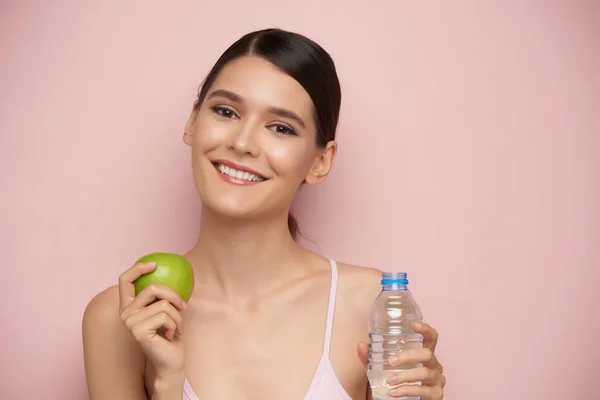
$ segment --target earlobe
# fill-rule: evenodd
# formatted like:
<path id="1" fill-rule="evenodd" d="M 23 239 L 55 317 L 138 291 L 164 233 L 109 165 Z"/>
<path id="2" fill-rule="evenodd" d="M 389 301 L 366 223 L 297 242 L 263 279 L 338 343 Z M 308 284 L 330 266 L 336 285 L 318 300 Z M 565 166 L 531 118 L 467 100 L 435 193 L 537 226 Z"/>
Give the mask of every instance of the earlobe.
<path id="1" fill-rule="evenodd" d="M 188 133 L 187 129 L 186 131 L 185 129 L 183 136 L 183 142 L 186 144 L 191 146 L 191 133 Z"/>
<path id="2" fill-rule="evenodd" d="M 337 151 L 337 143 L 333 141 L 328 142 L 324 151 L 319 155 L 305 179 L 304 183 L 311 184 L 318 184 L 323 182 L 328 176 L 334 163 Z"/>
<path id="3" fill-rule="evenodd" d="M 200 100 L 196 99 L 193 105 L 193 107 L 185 127 L 184 132 L 183 139 L 184 143 L 191 146 L 192 142 L 193 133 L 195 129 L 195 125 L 199 110 L 199 101 Z"/>

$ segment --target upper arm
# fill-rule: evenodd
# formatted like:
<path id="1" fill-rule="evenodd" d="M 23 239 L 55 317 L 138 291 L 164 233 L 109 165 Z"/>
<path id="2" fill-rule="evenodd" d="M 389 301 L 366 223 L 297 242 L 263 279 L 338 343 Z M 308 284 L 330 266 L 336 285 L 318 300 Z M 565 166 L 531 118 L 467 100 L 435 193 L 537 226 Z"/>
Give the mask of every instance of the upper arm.
<path id="1" fill-rule="evenodd" d="M 376 268 L 364 267 L 354 267 L 354 285 L 351 289 L 352 296 L 348 296 L 352 304 L 355 313 L 360 316 L 363 320 L 367 318 L 371 310 L 371 306 L 381 291 L 381 281 L 382 271 Z M 362 324 L 364 340 L 368 339 L 368 332 L 366 324 Z"/>
<path id="2" fill-rule="evenodd" d="M 375 268 L 363 268 L 364 276 L 364 290 L 362 293 L 362 298 L 360 299 L 363 312 L 366 316 L 370 311 L 370 306 L 379 294 L 381 290 L 381 277 L 382 271 Z M 367 387 L 366 400 L 373 400 L 372 390 L 369 383 L 367 383 Z M 364 340 L 368 342 L 368 333 L 365 329 Z"/>
<path id="3" fill-rule="evenodd" d="M 118 288 L 114 286 L 96 295 L 89 303 L 84 313 L 82 326 L 84 361 L 89 396 L 90 400 L 118 400 L 122 399 L 133 400 L 147 399 L 144 383 L 145 358 L 137 343 L 121 322 L 118 309 Z"/>
<path id="4" fill-rule="evenodd" d="M 338 300 L 336 304 L 331 352 L 331 362 L 341 384 L 352 398 L 373 400 L 365 369 L 364 360 L 357 351 L 362 351 L 358 348 L 359 342 L 369 342 L 367 319 L 373 302 L 380 292 L 381 271 L 373 268 L 362 267 L 338 263 L 339 271 Z"/>

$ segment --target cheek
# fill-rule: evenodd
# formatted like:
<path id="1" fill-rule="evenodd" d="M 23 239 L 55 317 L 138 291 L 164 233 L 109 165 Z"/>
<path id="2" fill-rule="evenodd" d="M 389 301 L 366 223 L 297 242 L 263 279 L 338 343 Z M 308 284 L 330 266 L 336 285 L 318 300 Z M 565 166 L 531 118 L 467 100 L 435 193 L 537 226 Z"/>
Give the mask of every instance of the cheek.
<path id="1" fill-rule="evenodd" d="M 196 152 L 203 153 L 219 146 L 226 138 L 228 133 L 227 124 L 216 124 L 208 118 L 204 117 L 199 119 L 195 129 L 193 142 Z"/>
<path id="2" fill-rule="evenodd" d="M 293 176 L 304 177 L 308 172 L 311 166 L 312 156 L 309 148 L 304 143 L 299 140 L 292 140 L 296 138 L 277 138 L 272 143 L 264 148 L 269 163 L 277 174 L 283 176 Z"/>

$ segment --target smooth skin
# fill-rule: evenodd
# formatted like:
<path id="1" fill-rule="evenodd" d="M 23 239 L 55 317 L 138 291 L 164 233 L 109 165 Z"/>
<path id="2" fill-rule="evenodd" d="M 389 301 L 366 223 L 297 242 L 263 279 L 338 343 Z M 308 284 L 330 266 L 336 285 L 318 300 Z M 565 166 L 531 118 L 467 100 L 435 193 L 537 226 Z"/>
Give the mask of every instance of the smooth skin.
<path id="1" fill-rule="evenodd" d="M 319 184 L 326 179 L 335 161 L 337 143 L 333 141 L 323 148 L 317 146 L 311 98 L 297 82 L 264 59 L 248 56 L 231 62 L 222 70 L 199 109 L 193 108 L 184 133 L 184 143 L 191 147 L 193 177 L 203 205 L 198 241 L 185 255 L 195 269 L 196 287 L 188 304 L 166 286 L 150 285 L 135 297 L 133 284 L 136 278 L 155 269 L 152 263 L 136 263 L 121 274 L 118 284 L 101 292 L 90 301 L 83 318 L 83 338 L 85 365 L 90 400 L 147 399 L 166 400 L 182 398 L 185 377 L 200 399 L 304 399 L 322 353 L 331 276 L 328 260 L 306 249 L 293 240 L 287 228 L 287 214 L 298 188 L 303 184 Z M 339 263 L 339 277 L 330 357 L 334 370 L 342 386 L 353 400 L 371 399 L 366 373 L 367 347 L 367 320 L 370 306 L 379 293 L 381 270 Z M 391 385 L 422 380 L 423 386 L 395 386 L 393 397 L 420 396 L 422 400 L 442 399 L 445 380 L 442 367 L 435 355 L 438 334 L 435 329 L 424 323 L 414 328 L 424 336 L 424 348 L 402 352 L 389 361 L 399 364 L 423 363 L 423 367 L 387 378 Z M 224 180 L 214 165 L 215 160 L 231 161 L 259 172 L 266 180 L 253 185 L 238 185 Z"/>

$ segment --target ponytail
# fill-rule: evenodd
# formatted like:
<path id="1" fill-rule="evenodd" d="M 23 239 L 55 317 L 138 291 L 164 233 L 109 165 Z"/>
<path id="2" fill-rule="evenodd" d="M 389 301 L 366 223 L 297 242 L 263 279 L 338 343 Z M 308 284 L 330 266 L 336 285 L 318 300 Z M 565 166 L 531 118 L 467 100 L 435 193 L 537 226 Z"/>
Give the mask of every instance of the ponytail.
<path id="1" fill-rule="evenodd" d="M 299 233 L 299 228 L 298 223 L 295 218 L 290 212 L 288 215 L 288 227 L 290 232 L 293 239 L 296 240 Z"/>

